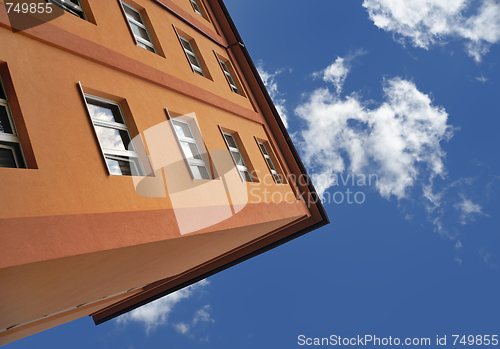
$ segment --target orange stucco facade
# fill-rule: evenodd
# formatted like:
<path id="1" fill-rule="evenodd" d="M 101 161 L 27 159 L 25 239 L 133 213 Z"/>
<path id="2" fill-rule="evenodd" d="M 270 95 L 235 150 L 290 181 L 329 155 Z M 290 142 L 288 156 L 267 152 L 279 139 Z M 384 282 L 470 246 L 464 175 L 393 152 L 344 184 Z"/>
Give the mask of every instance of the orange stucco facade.
<path id="1" fill-rule="evenodd" d="M 116 0 L 82 0 L 81 5 L 86 14 L 86 20 L 67 12 L 49 22 L 17 32 L 12 28 L 4 3 L 0 2 L 0 76 L 21 146 L 26 168 L 0 168 L 0 345 L 89 314 L 99 323 L 267 250 L 327 223 L 327 218 L 283 125 L 222 3 L 218 0 L 197 0 L 203 14 L 197 13 L 189 0 L 140 0 L 124 2 L 140 13 L 156 54 L 138 46 L 121 4 Z M 145 168 L 153 168 L 148 175 L 136 176 L 111 174 L 86 101 L 88 95 L 113 102 L 120 106 L 130 133 L 144 149 L 141 159 Z M 206 151 L 205 157 L 212 179 L 194 179 L 174 129 L 169 123 L 177 117 L 191 120 Z M 253 181 L 244 182 L 235 170 L 224 168 L 231 160 L 223 132 L 233 134 Z M 190 41 L 205 76 L 194 73 L 178 35 Z M 275 183 L 257 140 L 267 144 L 283 183 Z M 239 93 L 232 90 L 218 59 L 229 65 Z"/>

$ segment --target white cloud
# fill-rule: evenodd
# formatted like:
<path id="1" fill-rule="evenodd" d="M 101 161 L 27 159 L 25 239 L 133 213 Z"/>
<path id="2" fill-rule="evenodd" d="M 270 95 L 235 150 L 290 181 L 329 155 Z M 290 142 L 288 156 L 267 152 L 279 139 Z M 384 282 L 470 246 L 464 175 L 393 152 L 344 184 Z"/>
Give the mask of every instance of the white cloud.
<path id="1" fill-rule="evenodd" d="M 176 323 L 178 324 L 174 324 L 174 329 L 175 327 L 176 331 L 182 334 L 187 334 L 190 328 L 190 325 L 183 323 Z"/>
<path id="2" fill-rule="evenodd" d="M 206 305 L 198 310 L 195 314 L 190 324 L 183 323 L 181 322 L 173 325 L 174 329 L 179 333 L 189 336 L 191 336 L 190 330 L 194 328 L 197 324 L 202 323 L 213 323 L 216 321 L 211 318 L 211 316 L 209 313 L 210 305 Z"/>
<path id="3" fill-rule="evenodd" d="M 342 85 L 351 69 L 351 65 L 346 68 L 346 59 L 338 57 L 331 66 L 315 75 L 327 83 L 333 83 L 333 87 L 318 88 L 307 95 L 294 111 L 304 122 L 293 141 L 297 144 L 317 191 L 325 200 L 332 199 L 336 203 L 335 196 L 339 191 L 325 195 L 329 189 L 342 185 L 360 186 L 359 182 L 344 181 L 345 177 L 370 178 L 372 174 L 377 176 L 374 185 L 380 195 L 387 199 L 396 198 L 407 220 L 413 221 L 414 214 L 407 213 L 405 205 L 422 205 L 428 220 L 434 227 L 435 231 L 454 242 L 457 263 L 463 263 L 459 255 L 462 248 L 459 229 L 449 224 L 458 210 L 462 224 L 473 220 L 479 215 L 485 216 L 480 205 L 473 202 L 477 197 L 477 182 L 487 183 L 485 192 L 491 192 L 492 181 L 479 181 L 472 177 L 458 179 L 450 183 L 444 161 L 446 154 L 441 145 L 453 137 L 454 128 L 448 124 L 448 114 L 444 108 L 435 104 L 431 97 L 418 89 L 414 82 L 397 77 L 383 80 L 383 102 L 378 104 L 371 100 L 366 101 L 358 94 L 342 95 Z M 363 193 L 368 188 L 359 188 Z"/>
<path id="4" fill-rule="evenodd" d="M 485 249 L 479 249 L 478 251 L 481 256 L 483 257 L 483 261 L 492 269 L 498 269 L 500 268 L 498 265 L 491 262 L 491 257 L 490 253 L 486 252 Z"/>
<path id="5" fill-rule="evenodd" d="M 334 84 L 338 95 L 342 92 L 342 88 L 345 80 L 351 69 L 351 64 L 352 60 L 358 56 L 366 54 L 366 51 L 361 50 L 357 50 L 354 54 L 348 54 L 345 58 L 341 57 L 337 57 L 336 61 L 322 71 L 313 73 L 313 76 L 317 78 L 320 77 L 326 82 L 330 82 Z"/>
<path id="6" fill-rule="evenodd" d="M 437 208 L 441 206 L 441 202 L 444 192 L 437 193 L 434 193 L 433 182 L 431 179 L 430 183 L 422 185 L 423 195 L 427 200 L 425 206 L 428 212 L 431 213 Z"/>
<path id="7" fill-rule="evenodd" d="M 286 128 L 288 128 L 288 122 L 287 111 L 285 105 L 286 101 L 283 96 L 278 90 L 278 85 L 275 79 L 275 77 L 282 73 L 283 69 L 278 70 L 271 74 L 264 70 L 262 62 L 257 65 L 257 70 L 279 114 Z"/>
<path id="8" fill-rule="evenodd" d="M 474 203 L 470 200 L 466 198 L 463 194 L 459 194 L 459 195 L 463 201 L 454 205 L 455 209 L 460 212 L 460 220 L 461 224 L 465 225 L 469 220 L 474 220 L 476 215 L 480 215 L 489 216 L 482 212 L 482 207 L 479 205 Z"/>
<path id="9" fill-rule="evenodd" d="M 349 67 L 346 63 L 345 59 L 341 57 L 337 57 L 334 63 L 333 63 L 324 70 L 313 74 L 316 78 L 317 77 L 321 76 L 325 82 L 331 82 L 335 84 L 337 94 L 341 93 L 344 82 L 349 72 Z"/>
<path id="10" fill-rule="evenodd" d="M 466 40 L 465 46 L 469 56 L 473 57 L 477 62 L 481 61 L 482 56 L 488 52 L 491 45 L 500 42 L 500 4 L 494 0 L 480 0 L 480 5 L 473 14 L 468 14 L 472 11 L 471 6 L 474 2 L 470 0 L 364 0 L 362 5 L 367 9 L 370 18 L 376 26 L 397 36 L 397 40 L 404 44 L 404 39 L 408 37 L 414 46 L 426 49 L 435 44 L 445 44 L 447 40 L 456 39 L 462 39 Z"/>
<path id="11" fill-rule="evenodd" d="M 485 78 L 485 77 L 481 75 L 480 77 L 476 77 L 476 79 L 482 83 L 486 83 L 488 80 L 488 78 Z"/>
<path id="12" fill-rule="evenodd" d="M 308 100 L 296 108 L 295 113 L 306 122 L 306 127 L 301 132 L 302 141 L 300 145 L 305 163 L 311 170 L 317 191 L 322 194 L 331 186 L 335 184 L 335 175 L 345 171 L 357 174 L 364 173 L 376 173 L 378 177 L 377 189 L 384 198 L 395 196 L 398 200 L 407 197 L 408 189 L 414 185 L 416 181 L 425 175 L 428 182 L 438 175 L 443 177 L 446 173 L 443 161 L 445 154 L 439 142 L 449 139 L 452 135 L 451 127 L 447 125 L 448 115 L 442 107 L 434 106 L 430 97 L 419 91 L 413 82 L 396 77 L 385 81 L 383 88 L 385 102 L 376 108 L 370 110 L 358 95 L 354 94 L 344 98 L 334 94 L 325 88 L 317 89 L 308 96 Z"/>
<path id="13" fill-rule="evenodd" d="M 196 312 L 192 322 L 194 326 L 195 325 L 199 322 L 205 322 L 209 323 L 212 322 L 213 324 L 214 320 L 211 317 L 209 313 L 210 307 L 210 305 L 205 305 L 204 307 L 200 309 Z"/>
<path id="14" fill-rule="evenodd" d="M 424 201 L 422 202 L 427 212 L 429 221 L 433 223 L 435 231 L 443 236 L 453 240 L 457 240 L 455 247 L 457 250 L 462 247 L 462 243 L 458 240 L 459 236 L 459 230 L 450 226 L 449 221 L 454 221 L 462 225 L 468 224 L 473 221 L 479 216 L 489 217 L 489 215 L 484 213 L 480 205 L 472 201 L 471 197 L 484 201 L 492 190 L 491 176 L 486 174 L 474 177 L 462 177 L 450 183 L 443 181 L 439 185 L 435 185 L 431 179 L 430 184 L 422 184 Z M 482 192 L 487 193 L 486 198 L 481 197 L 477 194 Z M 458 221 L 456 217 L 457 212 L 459 216 Z M 443 221 L 449 222 L 444 225 Z"/>
<path id="15" fill-rule="evenodd" d="M 202 280 L 197 283 L 177 291 L 125 314 L 117 318 L 116 321 L 120 324 L 127 324 L 131 322 L 136 322 L 144 325 L 147 333 L 155 329 L 159 326 L 168 324 L 168 319 L 174 308 L 181 301 L 189 298 L 197 291 L 208 285 L 210 281 Z M 178 324 L 173 327 L 182 334 L 183 326 Z M 186 331 L 190 329 L 187 327 Z"/>

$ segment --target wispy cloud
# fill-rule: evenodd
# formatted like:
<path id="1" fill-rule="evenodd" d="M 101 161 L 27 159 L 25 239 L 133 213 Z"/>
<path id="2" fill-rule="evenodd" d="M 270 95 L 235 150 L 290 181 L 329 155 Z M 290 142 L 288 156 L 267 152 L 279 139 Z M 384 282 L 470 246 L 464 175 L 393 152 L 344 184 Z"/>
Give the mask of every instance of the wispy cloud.
<path id="1" fill-rule="evenodd" d="M 258 63 L 257 69 L 260 76 L 283 122 L 288 129 L 288 119 L 286 107 L 285 108 L 286 101 L 282 94 L 279 92 L 276 77 L 284 71 L 284 69 L 280 69 L 275 71 L 274 73 L 270 73 L 264 70 L 262 61 Z"/>
<path id="2" fill-rule="evenodd" d="M 209 312 L 210 310 L 210 305 L 206 305 L 198 310 L 194 315 L 191 323 L 187 323 L 181 322 L 173 325 L 174 329 L 179 333 L 192 337 L 191 330 L 196 326 L 202 323 L 206 323 L 207 324 L 216 322 L 211 316 Z"/>
<path id="3" fill-rule="evenodd" d="M 182 334 L 187 334 L 189 330 L 190 326 L 190 325 L 183 323 L 178 323 L 173 325 L 173 326 L 176 330 L 176 331 Z"/>
<path id="4" fill-rule="evenodd" d="M 485 77 L 481 75 L 480 77 L 476 77 L 476 80 L 480 81 L 482 83 L 486 83 L 488 80 L 488 78 L 485 78 Z"/>
<path id="5" fill-rule="evenodd" d="M 458 238 L 457 230 L 452 231 L 442 222 L 445 216 L 450 217 L 447 219 L 457 222 L 461 225 L 465 225 L 471 223 L 479 216 L 489 217 L 489 215 L 483 212 L 480 204 L 473 202 L 471 196 L 477 192 L 481 192 L 479 183 L 488 180 L 489 175 L 482 175 L 475 177 L 464 177 L 452 182 L 445 181 L 437 188 L 431 185 L 422 184 L 424 200 L 423 204 L 428 214 L 428 218 L 434 223 L 435 231 L 439 233 L 443 236 L 454 240 Z M 487 188 L 489 183 L 485 183 L 484 193 L 488 194 L 492 188 Z M 457 241 L 456 248 L 462 247 L 461 241 Z M 488 199 L 486 196 L 483 200 Z"/>
<path id="6" fill-rule="evenodd" d="M 465 46 L 467 53 L 479 63 L 483 56 L 488 52 L 491 45 L 500 42 L 500 4 L 494 0 L 479 0 L 480 5 L 475 11 L 470 7 L 478 1 L 464 0 L 364 0 L 363 5 L 367 10 L 370 18 L 376 26 L 393 34 L 396 40 L 404 44 L 407 37 L 414 46 L 426 49 L 435 44 L 445 44 L 448 40 L 459 39 L 465 40 Z"/>
<path id="7" fill-rule="evenodd" d="M 199 322 L 213 323 L 214 321 L 209 313 L 210 309 L 210 305 L 206 305 L 195 313 L 192 323 L 195 325 Z"/>
<path id="8" fill-rule="evenodd" d="M 469 221 L 473 221 L 476 215 L 489 216 L 483 212 L 481 206 L 472 202 L 471 200 L 466 198 L 464 194 L 459 194 L 462 200 L 462 201 L 454 205 L 454 206 L 460 214 L 460 223 L 464 225 Z"/>
<path id="9" fill-rule="evenodd" d="M 479 249 L 478 252 L 481 257 L 482 257 L 484 262 L 492 269 L 500 269 L 500 268 L 498 265 L 491 262 L 491 257 L 490 253 L 486 252 L 485 249 Z"/>
<path id="10" fill-rule="evenodd" d="M 144 325 L 146 333 L 153 331 L 159 326 L 169 324 L 169 317 L 173 311 L 175 306 L 182 301 L 188 299 L 208 285 L 210 281 L 204 280 L 170 294 L 153 302 L 147 304 L 117 318 L 117 323 L 124 325 L 135 322 Z M 173 325 L 176 330 L 181 333 L 187 332 L 190 326 L 179 323 Z"/>
<path id="11" fill-rule="evenodd" d="M 325 82 L 329 82 L 333 83 L 336 89 L 337 95 L 340 95 L 346 78 L 350 71 L 352 65 L 351 62 L 357 57 L 368 53 L 364 50 L 358 49 L 354 53 L 350 53 L 345 57 L 337 57 L 335 61 L 329 66 L 322 71 L 313 73 L 314 78 L 322 78 Z"/>

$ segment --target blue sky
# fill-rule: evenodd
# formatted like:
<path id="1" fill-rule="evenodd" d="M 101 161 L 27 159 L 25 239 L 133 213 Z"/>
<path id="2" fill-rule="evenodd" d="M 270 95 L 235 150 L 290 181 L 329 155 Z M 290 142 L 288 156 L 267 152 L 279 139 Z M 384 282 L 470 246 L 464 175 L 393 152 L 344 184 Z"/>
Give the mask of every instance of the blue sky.
<path id="1" fill-rule="evenodd" d="M 299 348 L 298 335 L 308 338 L 337 336 L 352 337 L 370 335 L 382 338 L 430 338 L 434 347 L 436 336 L 447 336 L 447 346 L 453 345 L 453 335 L 500 335 L 500 255 L 499 218 L 500 168 L 498 157 L 500 58 L 500 3 L 490 0 L 417 0 L 405 1 L 371 0 L 302 1 L 228 0 L 224 1 L 277 106 L 281 110 L 302 157 L 323 196 L 331 224 L 125 316 L 96 327 L 90 318 L 84 318 L 4 346 L 8 348 Z M 365 185 L 357 180 L 372 173 L 379 179 Z M 346 190 L 358 195 L 347 203 Z"/>

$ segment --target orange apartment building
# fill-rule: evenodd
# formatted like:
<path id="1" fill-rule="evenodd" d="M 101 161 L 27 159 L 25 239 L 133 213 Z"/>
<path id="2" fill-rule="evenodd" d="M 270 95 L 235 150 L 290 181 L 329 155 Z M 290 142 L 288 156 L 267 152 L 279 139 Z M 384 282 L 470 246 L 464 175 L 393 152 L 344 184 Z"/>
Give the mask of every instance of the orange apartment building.
<path id="1" fill-rule="evenodd" d="M 7 14 L 10 5 L 0 0 L 0 345 L 90 314 L 97 325 L 255 256 L 328 223 L 328 219 L 285 128 L 226 9 L 221 0 L 60 0 L 57 7 L 42 1 L 29 1 L 44 9 L 52 6 L 52 20 L 46 21 L 26 12 L 20 25 Z"/>

